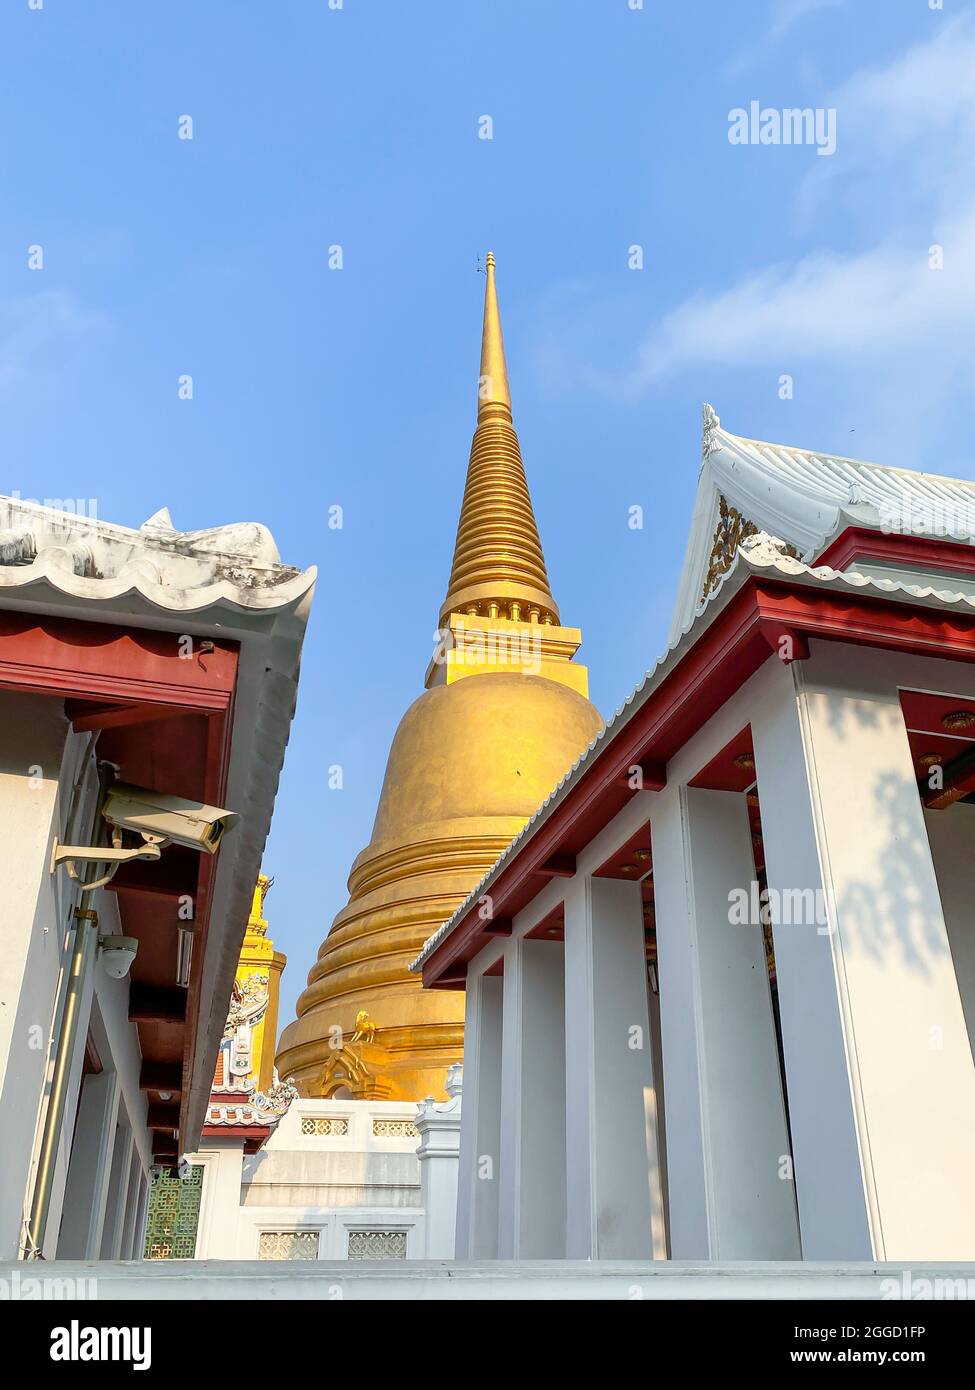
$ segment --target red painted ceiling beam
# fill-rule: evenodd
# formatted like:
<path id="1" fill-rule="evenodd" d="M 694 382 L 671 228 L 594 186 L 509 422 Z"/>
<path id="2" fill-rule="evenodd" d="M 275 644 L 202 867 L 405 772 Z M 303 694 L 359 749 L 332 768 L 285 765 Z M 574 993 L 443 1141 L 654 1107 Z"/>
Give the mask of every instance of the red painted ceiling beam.
<path id="1" fill-rule="evenodd" d="M 187 711 L 182 705 L 157 705 L 147 704 L 111 705 L 81 701 L 68 700 L 65 710 L 75 732 L 85 732 L 138 725 L 186 715 Z M 215 714 L 214 710 L 200 711 L 207 715 Z"/>
<path id="2" fill-rule="evenodd" d="M 130 891 L 178 899 L 182 897 L 196 898 L 201 856 L 187 847 L 171 845 L 166 848 L 159 861 L 137 862 L 121 865 L 105 890 L 111 892 Z M 192 926 L 192 922 L 184 922 L 184 926 Z"/>
<path id="3" fill-rule="evenodd" d="M 175 1135 L 178 1121 L 179 1106 L 175 1104 L 154 1103 L 147 1106 L 147 1128 L 152 1131 L 159 1131 L 164 1134 Z"/>
<path id="4" fill-rule="evenodd" d="M 141 1065 L 139 1082 L 140 1090 L 157 1092 L 161 1091 L 170 1092 L 174 1095 L 180 1094 L 182 1086 L 182 1066 L 178 1063 L 155 1062 L 144 1060 Z"/>
<path id="5" fill-rule="evenodd" d="M 576 871 L 576 856 L 571 853 L 560 852 L 553 855 L 540 866 L 537 871 L 541 877 L 554 878 L 561 877 L 570 878 L 574 876 Z"/>
<path id="6" fill-rule="evenodd" d="M 510 918 L 494 918 L 486 920 L 482 924 L 482 929 L 483 933 L 489 936 L 511 936 L 513 928 Z"/>
<path id="7" fill-rule="evenodd" d="M 660 791 L 666 786 L 666 765 L 658 761 L 646 759 L 627 768 L 620 781 L 631 791 L 640 790 Z"/>
<path id="8" fill-rule="evenodd" d="M 150 986 L 132 980 L 130 984 L 128 1014 L 129 1021 L 138 1023 L 151 1022 L 181 1023 L 185 1020 L 186 1004 L 186 991 L 178 986 L 170 987 Z"/>
<path id="9" fill-rule="evenodd" d="M 943 767 L 943 786 L 939 789 L 932 789 L 926 776 L 919 783 L 919 790 L 925 807 L 934 810 L 945 809 L 975 791 L 975 749 L 971 747 Z"/>

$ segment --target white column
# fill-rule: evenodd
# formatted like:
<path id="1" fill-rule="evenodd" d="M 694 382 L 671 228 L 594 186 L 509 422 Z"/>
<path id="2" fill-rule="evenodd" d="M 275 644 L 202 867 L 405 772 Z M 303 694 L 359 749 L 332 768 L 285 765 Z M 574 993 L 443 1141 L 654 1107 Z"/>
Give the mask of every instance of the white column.
<path id="1" fill-rule="evenodd" d="M 501 977 L 470 974 L 467 982 L 464 1044 L 465 1092 L 461 1123 L 460 1160 L 456 1239 L 456 1259 L 496 1259 L 498 1252 L 498 1194 L 499 1190 L 503 983 Z"/>
<path id="2" fill-rule="evenodd" d="M 111 1164 L 111 1176 L 109 1182 L 101 1241 L 100 1258 L 108 1260 L 120 1259 L 125 1209 L 128 1193 L 133 1139 L 132 1130 L 120 1114 L 120 1122 L 117 1126 Z"/>
<path id="3" fill-rule="evenodd" d="M 700 1008 L 696 956 L 691 928 L 691 906 L 681 787 L 674 785 L 656 796 L 651 821 L 659 992 L 659 1011 L 665 1104 L 669 1246 L 672 1259 L 707 1259 L 711 1254 L 708 1193 L 703 1120 L 703 1060 L 699 1045 Z"/>
<path id="4" fill-rule="evenodd" d="M 136 1219 L 134 1225 L 130 1258 L 141 1260 L 144 1256 L 148 1207 L 149 1178 L 147 1173 L 140 1172 L 140 1176 L 136 1202 Z"/>
<path id="5" fill-rule="evenodd" d="M 755 874 L 746 801 L 741 794 L 678 788 L 683 826 L 683 861 L 677 857 L 673 824 L 662 838 L 652 825 L 664 1070 L 666 1081 L 672 1253 L 676 1259 L 702 1255 L 721 1260 L 799 1258 L 799 1244 L 794 1192 L 789 1165 L 789 1147 L 761 922 L 736 922 L 731 915 L 731 892 L 748 890 Z M 694 1030 L 675 1020 L 674 1009 L 689 1008 Z M 696 1104 L 701 1108 L 698 1120 L 688 1111 Z M 689 1046 L 693 1059 L 681 1053 Z"/>
<path id="6" fill-rule="evenodd" d="M 873 1255 L 860 1165 L 856 1127 L 831 941 L 822 923 L 786 927 L 776 920 L 772 916 L 777 984 L 803 1257 L 808 1260 L 868 1260 Z M 779 695 L 770 695 L 752 725 L 761 812 L 767 884 L 777 904 L 796 889 L 822 893 L 823 885 L 811 799 L 808 793 L 806 752 L 794 687 L 798 663 L 787 670 L 777 666 Z"/>
<path id="7" fill-rule="evenodd" d="M 419 1104 L 416 1124 L 420 1139 L 416 1154 L 420 1167 L 421 1198 L 425 1213 L 424 1259 L 454 1259 L 461 1116 L 462 1069 L 458 1063 L 448 1068 L 445 1088 L 450 1099 L 441 1103 L 428 1099 Z"/>
<path id="8" fill-rule="evenodd" d="M 243 1227 L 241 1220 L 241 1196 L 244 1150 L 243 1140 L 211 1141 L 211 1147 L 197 1155 L 185 1155 L 190 1164 L 206 1159 L 195 1255 L 195 1259 L 221 1259 L 252 1258 L 251 1254 L 243 1255 L 239 1248 Z"/>
<path id="9" fill-rule="evenodd" d="M 829 930 L 780 924 L 774 933 L 804 1252 L 807 1258 L 960 1259 L 975 1258 L 975 1070 L 898 692 L 896 658 L 829 643 L 814 643 L 810 660 L 792 665 L 795 688 L 753 729 L 770 887 L 821 890 Z"/>
<path id="10" fill-rule="evenodd" d="M 651 1066 L 653 1079 L 652 1114 L 648 1116 L 647 1144 L 651 1159 L 651 1213 L 654 1248 L 652 1256 L 656 1259 L 670 1259 L 669 1206 L 666 1130 L 666 1104 L 660 1018 L 659 993 L 651 990 L 648 995 L 651 1036 Z"/>
<path id="11" fill-rule="evenodd" d="M 566 1161 L 564 995 L 564 950 L 561 942 L 521 939 L 510 942 L 505 954 L 503 1021 L 500 1191 L 499 1189 L 499 1258 L 564 1258 L 566 1233 L 565 1165 Z"/>
<path id="12" fill-rule="evenodd" d="M 0 1164 L 0 1259 L 17 1259 L 22 1236 L 25 1199 L 31 1187 L 35 1121 L 44 1089 L 47 1043 L 57 992 L 62 950 L 73 892 L 50 873 L 51 840 L 56 835 L 63 838 L 63 808 L 59 783 L 68 724 L 61 704 L 48 698 L 4 692 L 0 740 L 0 859 L 4 881 L 3 942 L 0 962 L 0 1132 L 3 1136 L 3 1160 Z M 45 1254 L 53 1257 L 53 1244 L 49 1243 Z M 71 798 L 70 781 L 63 790 Z"/>
<path id="13" fill-rule="evenodd" d="M 144 1177 L 138 1147 L 133 1143 L 131 1153 L 123 1225 L 118 1258 L 125 1259 L 141 1257 L 141 1250 L 137 1248 L 142 1222 L 141 1200 L 143 1179 Z"/>
<path id="14" fill-rule="evenodd" d="M 657 1142 L 642 905 L 639 884 L 577 876 L 568 888 L 565 913 L 566 1117 L 567 1257 L 645 1259 L 665 1253 L 659 1175 L 656 1169 Z"/>
<path id="15" fill-rule="evenodd" d="M 70 1154 L 57 1250 L 58 1259 L 98 1259 L 110 1178 L 120 1096 L 118 1078 L 115 1070 L 106 1068 L 103 1072 L 85 1077 Z M 70 1119 L 65 1129 L 70 1134 Z"/>

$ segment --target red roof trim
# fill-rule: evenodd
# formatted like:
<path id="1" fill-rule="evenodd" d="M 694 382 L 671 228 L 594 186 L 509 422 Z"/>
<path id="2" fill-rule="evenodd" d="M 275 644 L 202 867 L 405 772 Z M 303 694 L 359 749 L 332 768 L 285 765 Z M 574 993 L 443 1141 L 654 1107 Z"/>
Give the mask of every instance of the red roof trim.
<path id="1" fill-rule="evenodd" d="M 856 527 L 848 527 L 837 536 L 812 563 L 816 566 L 825 565 L 844 571 L 859 557 L 920 567 L 952 571 L 961 574 L 975 574 L 975 545 L 965 541 L 897 534 Z"/>

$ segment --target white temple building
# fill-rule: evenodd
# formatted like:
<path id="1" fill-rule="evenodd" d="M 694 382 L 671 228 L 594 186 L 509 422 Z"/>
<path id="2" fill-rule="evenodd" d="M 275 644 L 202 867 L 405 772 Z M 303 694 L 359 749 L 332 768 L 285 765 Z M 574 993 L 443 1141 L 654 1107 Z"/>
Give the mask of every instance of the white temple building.
<path id="1" fill-rule="evenodd" d="M 975 1260 L 975 485 L 737 438 L 706 407 L 701 477 L 668 650 L 450 920 L 428 941 L 414 965 L 427 987 L 466 989 L 465 1079 L 456 1253 L 458 1260 L 830 1261 L 955 1262 Z"/>
<path id="2" fill-rule="evenodd" d="M 4 887 L 0 987 L 0 1262 L 134 1259 L 142 1256 L 147 1193 L 153 1172 L 199 1142 L 247 912 L 272 814 L 296 700 L 300 657 L 316 574 L 283 564 L 271 534 L 257 522 L 178 532 L 165 508 L 135 530 L 83 513 L 0 496 L 0 865 Z"/>

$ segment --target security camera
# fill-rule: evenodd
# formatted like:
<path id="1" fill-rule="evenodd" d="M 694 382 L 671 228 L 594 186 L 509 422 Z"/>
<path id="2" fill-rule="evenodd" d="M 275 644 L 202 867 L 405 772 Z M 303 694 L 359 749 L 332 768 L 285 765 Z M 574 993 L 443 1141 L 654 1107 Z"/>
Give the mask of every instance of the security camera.
<path id="1" fill-rule="evenodd" d="M 163 844 L 170 842 L 213 855 L 217 850 L 223 835 L 240 818 L 236 813 L 199 802 L 120 782 L 109 787 L 103 811 L 104 818 L 114 827 L 139 834 L 148 840 Z"/>
<path id="2" fill-rule="evenodd" d="M 53 839 L 50 866 L 52 875 L 63 864 L 72 879 L 81 882 L 78 864 L 104 864 L 107 870 L 100 877 L 84 880 L 85 890 L 92 891 L 109 883 L 121 865 L 135 861 L 158 861 L 165 846 L 174 843 L 211 855 L 216 853 L 224 833 L 240 819 L 236 813 L 199 802 L 123 783 L 115 783 L 106 792 L 102 814 L 112 827 L 112 846 L 66 846 Z M 125 846 L 123 831 L 138 834 L 143 842 L 135 846 Z"/>
<path id="3" fill-rule="evenodd" d="M 139 944 L 138 938 L 120 935 L 108 935 L 100 938 L 102 964 L 109 977 L 115 979 L 122 979 L 127 975 L 136 956 Z"/>

